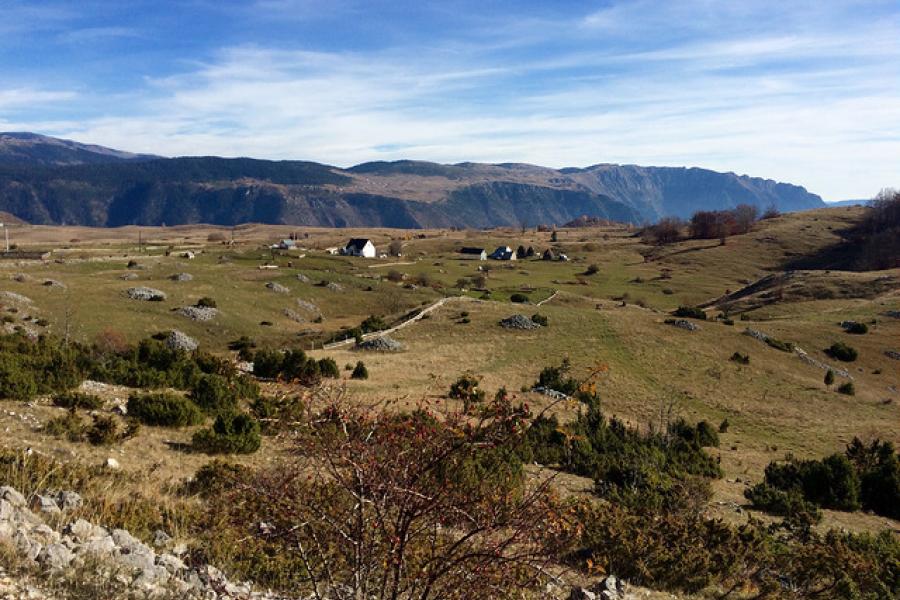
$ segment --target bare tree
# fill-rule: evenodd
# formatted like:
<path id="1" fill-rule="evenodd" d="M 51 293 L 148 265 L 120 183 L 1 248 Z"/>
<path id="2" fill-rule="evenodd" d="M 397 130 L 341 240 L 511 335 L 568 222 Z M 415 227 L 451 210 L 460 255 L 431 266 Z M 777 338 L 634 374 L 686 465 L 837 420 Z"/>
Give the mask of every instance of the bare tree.
<path id="1" fill-rule="evenodd" d="M 758 214 L 758 210 L 756 206 L 748 204 L 740 204 L 732 211 L 736 225 L 735 229 L 737 233 L 748 233 L 757 219 Z"/>

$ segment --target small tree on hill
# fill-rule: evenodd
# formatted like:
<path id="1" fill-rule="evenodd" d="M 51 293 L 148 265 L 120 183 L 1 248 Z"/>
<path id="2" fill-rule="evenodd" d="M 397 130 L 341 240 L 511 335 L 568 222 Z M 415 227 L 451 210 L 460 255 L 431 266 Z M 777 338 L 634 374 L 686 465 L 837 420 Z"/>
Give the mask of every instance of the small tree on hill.
<path id="1" fill-rule="evenodd" d="M 368 371 L 366 367 L 362 361 L 358 361 L 355 366 L 351 374 L 351 379 L 355 379 L 360 380 L 368 379 Z"/>
<path id="2" fill-rule="evenodd" d="M 828 387 L 834 384 L 835 376 L 833 370 L 829 369 L 826 373 L 824 379 L 824 384 Z"/>

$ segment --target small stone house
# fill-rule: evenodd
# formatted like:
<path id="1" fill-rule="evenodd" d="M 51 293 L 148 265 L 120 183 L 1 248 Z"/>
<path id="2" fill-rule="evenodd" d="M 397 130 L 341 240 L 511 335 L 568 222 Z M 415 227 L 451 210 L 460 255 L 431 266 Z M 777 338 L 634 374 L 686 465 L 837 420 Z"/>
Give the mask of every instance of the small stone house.
<path id="1" fill-rule="evenodd" d="M 467 247 L 462 247 L 459 252 L 461 254 L 466 258 L 477 259 L 483 261 L 487 259 L 487 254 L 485 249 L 481 248 Z"/>

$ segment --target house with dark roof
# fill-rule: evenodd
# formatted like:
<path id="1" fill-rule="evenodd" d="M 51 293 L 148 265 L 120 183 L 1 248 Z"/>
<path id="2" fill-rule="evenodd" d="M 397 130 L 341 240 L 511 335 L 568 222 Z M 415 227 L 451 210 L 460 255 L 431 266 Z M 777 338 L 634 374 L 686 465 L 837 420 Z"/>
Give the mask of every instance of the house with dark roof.
<path id="1" fill-rule="evenodd" d="M 349 256 L 356 256 L 368 258 L 374 258 L 376 255 L 376 247 L 370 239 L 362 238 L 352 238 L 342 250 L 342 254 Z"/>
<path id="2" fill-rule="evenodd" d="M 464 247 L 459 250 L 460 254 L 464 255 L 464 258 L 477 259 L 482 261 L 487 259 L 487 254 L 485 248 Z"/>

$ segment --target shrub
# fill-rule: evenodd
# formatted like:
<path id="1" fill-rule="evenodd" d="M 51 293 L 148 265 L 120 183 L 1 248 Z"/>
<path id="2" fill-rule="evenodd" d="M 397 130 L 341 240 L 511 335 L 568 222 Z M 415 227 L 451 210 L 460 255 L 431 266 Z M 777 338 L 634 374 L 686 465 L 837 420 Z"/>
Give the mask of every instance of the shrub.
<path id="1" fill-rule="evenodd" d="M 340 370 L 335 360 L 329 356 L 318 360 L 318 370 L 322 377 L 333 378 L 340 378 Z"/>
<path id="2" fill-rule="evenodd" d="M 213 298 L 209 297 L 201 297 L 196 303 L 196 307 L 217 308 L 217 303 Z"/>
<path id="3" fill-rule="evenodd" d="M 98 445 L 109 446 L 125 437 L 114 417 L 103 415 L 94 415 L 92 424 L 86 431 L 86 439 L 93 445 Z"/>
<path id="4" fill-rule="evenodd" d="M 854 396 L 856 392 L 855 391 L 855 387 L 853 383 L 848 381 L 840 385 L 837 389 L 838 392 L 845 395 Z"/>
<path id="5" fill-rule="evenodd" d="M 450 398 L 460 400 L 463 402 L 465 412 L 469 412 L 472 404 L 483 402 L 485 395 L 485 391 L 479 388 L 480 380 L 473 375 L 468 374 L 464 374 L 455 382 L 451 386 L 448 395 Z"/>
<path id="6" fill-rule="evenodd" d="M 829 368 L 824 377 L 824 383 L 826 386 L 830 386 L 834 384 L 835 378 L 835 372 Z"/>
<path id="7" fill-rule="evenodd" d="M 274 350 L 264 349 L 260 349 L 253 354 L 253 374 L 257 377 L 271 379 L 277 378 L 280 375 L 283 358 L 280 352 Z"/>
<path id="8" fill-rule="evenodd" d="M 868 333 L 868 327 L 865 323 L 855 322 L 849 322 L 844 329 L 847 333 L 860 335 Z"/>
<path id="9" fill-rule="evenodd" d="M 531 316 L 532 321 L 537 324 L 544 327 L 548 326 L 548 318 L 544 315 L 537 313 Z"/>
<path id="10" fill-rule="evenodd" d="M 765 341 L 767 345 L 780 351 L 790 353 L 794 351 L 794 344 L 791 342 L 783 341 L 776 338 L 770 337 L 766 337 Z"/>
<path id="11" fill-rule="evenodd" d="M 224 413 L 217 416 L 212 428 L 204 429 L 196 432 L 192 439 L 192 450 L 209 454 L 249 454 L 258 450 L 261 444 L 260 427 L 258 422 L 246 414 Z"/>
<path id="12" fill-rule="evenodd" d="M 366 367 L 362 361 L 358 361 L 353 369 L 351 375 L 351 379 L 356 379 L 361 380 L 368 379 L 368 371 Z"/>
<path id="13" fill-rule="evenodd" d="M 150 394 L 133 394 L 129 397 L 127 405 L 127 413 L 147 425 L 171 427 L 180 427 L 196 425 L 203 421 L 203 414 L 199 407 L 189 399 L 179 395 L 164 393 L 152 393 Z"/>
<path id="14" fill-rule="evenodd" d="M 528 296 L 524 294 L 520 293 L 513 293 L 510 297 L 510 301 L 514 303 L 528 303 L 530 300 Z"/>
<path id="15" fill-rule="evenodd" d="M 900 461 L 892 443 L 875 439 L 869 444 L 865 444 L 857 437 L 847 447 L 846 454 L 860 475 L 861 484 L 860 497 L 863 508 L 891 518 L 900 518 Z"/>
<path id="16" fill-rule="evenodd" d="M 234 561 L 241 576 L 275 589 L 306 597 L 317 581 L 332 580 L 346 597 L 410 598 L 423 596 L 446 599 L 508 597 L 543 588 L 542 569 L 557 548 L 563 549 L 572 537 L 565 510 L 543 486 L 525 487 L 523 465 L 512 450 L 521 436 L 523 419 L 501 407 L 503 417 L 476 422 L 457 412 L 439 419 L 420 411 L 410 414 L 386 415 L 330 404 L 304 428 L 291 462 L 256 471 L 241 481 L 243 485 L 209 498 L 208 511 L 211 547 Z M 222 545 L 223 536 L 241 543 Z M 271 525 L 271 530 L 260 530 L 259 521 Z M 431 592 L 421 589 L 426 577 Z"/>
<path id="17" fill-rule="evenodd" d="M 57 437 L 64 438 L 71 442 L 80 442 L 84 439 L 85 425 L 83 419 L 73 410 L 69 410 L 65 415 L 51 419 L 43 426 L 42 431 L 47 434 Z"/>
<path id="18" fill-rule="evenodd" d="M 238 395 L 226 378 L 219 375 L 211 374 L 199 377 L 191 389 L 189 397 L 198 407 L 208 413 L 215 413 L 231 411 L 237 406 Z"/>
<path id="19" fill-rule="evenodd" d="M 395 270 L 390 270 L 387 275 L 387 279 L 392 282 L 401 282 L 405 279 L 405 275 L 399 271 Z"/>
<path id="20" fill-rule="evenodd" d="M 738 352 L 734 352 L 730 358 L 731 361 L 746 365 L 750 363 L 750 359 L 749 355 L 745 355 Z"/>
<path id="21" fill-rule="evenodd" d="M 558 367 L 551 366 L 545 367 L 540 373 L 535 387 L 542 387 L 554 390 L 570 396 L 575 394 L 579 387 L 579 382 L 573 378 L 567 376 L 571 368 L 568 359 L 564 359 Z"/>
<path id="22" fill-rule="evenodd" d="M 719 433 L 722 434 L 727 433 L 729 429 L 730 425 L 729 419 L 725 418 L 720 424 L 718 430 Z"/>
<path id="23" fill-rule="evenodd" d="M 254 418 L 259 421 L 262 433 L 267 435 L 276 434 L 283 431 L 296 430 L 298 426 L 307 421 L 308 405 L 302 396 L 296 395 L 268 397 L 257 398 L 250 406 L 250 411 Z"/>
<path id="24" fill-rule="evenodd" d="M 656 224 L 645 229 L 643 236 L 646 242 L 658 245 L 670 244 L 680 240 L 686 225 L 681 219 L 675 218 L 666 218 L 661 220 Z"/>
<path id="25" fill-rule="evenodd" d="M 817 505 L 806 500 L 798 489 L 782 490 L 764 483 L 760 483 L 744 491 L 744 495 L 754 507 L 774 515 L 786 517 L 795 521 L 804 522 L 814 525 L 822 520 L 822 513 Z"/>
<path id="26" fill-rule="evenodd" d="M 696 426 L 691 426 L 682 419 L 678 419 L 671 427 L 671 432 L 675 435 L 688 442 L 695 444 L 700 447 L 719 447 L 719 440 L 717 432 L 707 421 L 699 421 Z"/>
<path id="27" fill-rule="evenodd" d="M 591 263 L 586 269 L 584 273 L 585 275 L 590 276 L 597 274 L 600 270 L 598 265 Z"/>
<path id="28" fill-rule="evenodd" d="M 692 318 L 702 320 L 706 320 L 707 316 L 705 312 L 701 308 L 692 306 L 681 306 L 672 314 L 676 317 L 687 318 Z"/>
<path id="29" fill-rule="evenodd" d="M 81 392 L 74 391 L 55 394 L 52 399 L 53 404 L 58 407 L 74 409 L 76 408 L 88 410 L 96 410 L 101 409 L 104 405 L 104 401 L 98 396 Z"/>
<path id="30" fill-rule="evenodd" d="M 853 464 L 844 454 L 834 454 L 822 460 L 798 460 L 791 458 L 783 463 L 772 462 L 766 467 L 764 484 L 776 490 L 796 495 L 817 506 L 839 510 L 857 510 L 860 506 L 860 478 Z M 760 490 L 759 498 L 768 498 L 773 502 L 787 502 L 790 498 L 774 498 L 774 494 Z"/>
<path id="31" fill-rule="evenodd" d="M 826 350 L 826 353 L 833 358 L 845 362 L 853 362 L 858 358 L 858 354 L 857 350 L 842 342 L 836 342 Z"/>
<path id="32" fill-rule="evenodd" d="M 226 462 L 219 459 L 215 459 L 199 468 L 192 479 L 188 481 L 182 490 L 189 495 L 198 495 L 203 498 L 211 498 L 218 497 L 234 488 L 240 482 L 246 479 L 249 475 L 249 469 L 241 465 Z"/>
<path id="33" fill-rule="evenodd" d="M 253 351 L 256 347 L 256 342 L 247 336 L 242 336 L 236 340 L 229 342 L 228 348 L 233 351 L 237 351 L 240 359 L 246 361 L 253 361 Z"/>
<path id="34" fill-rule="evenodd" d="M 389 327 L 382 316 L 371 315 L 364 320 L 363 320 L 359 327 L 362 333 L 368 333 L 385 330 Z"/>

